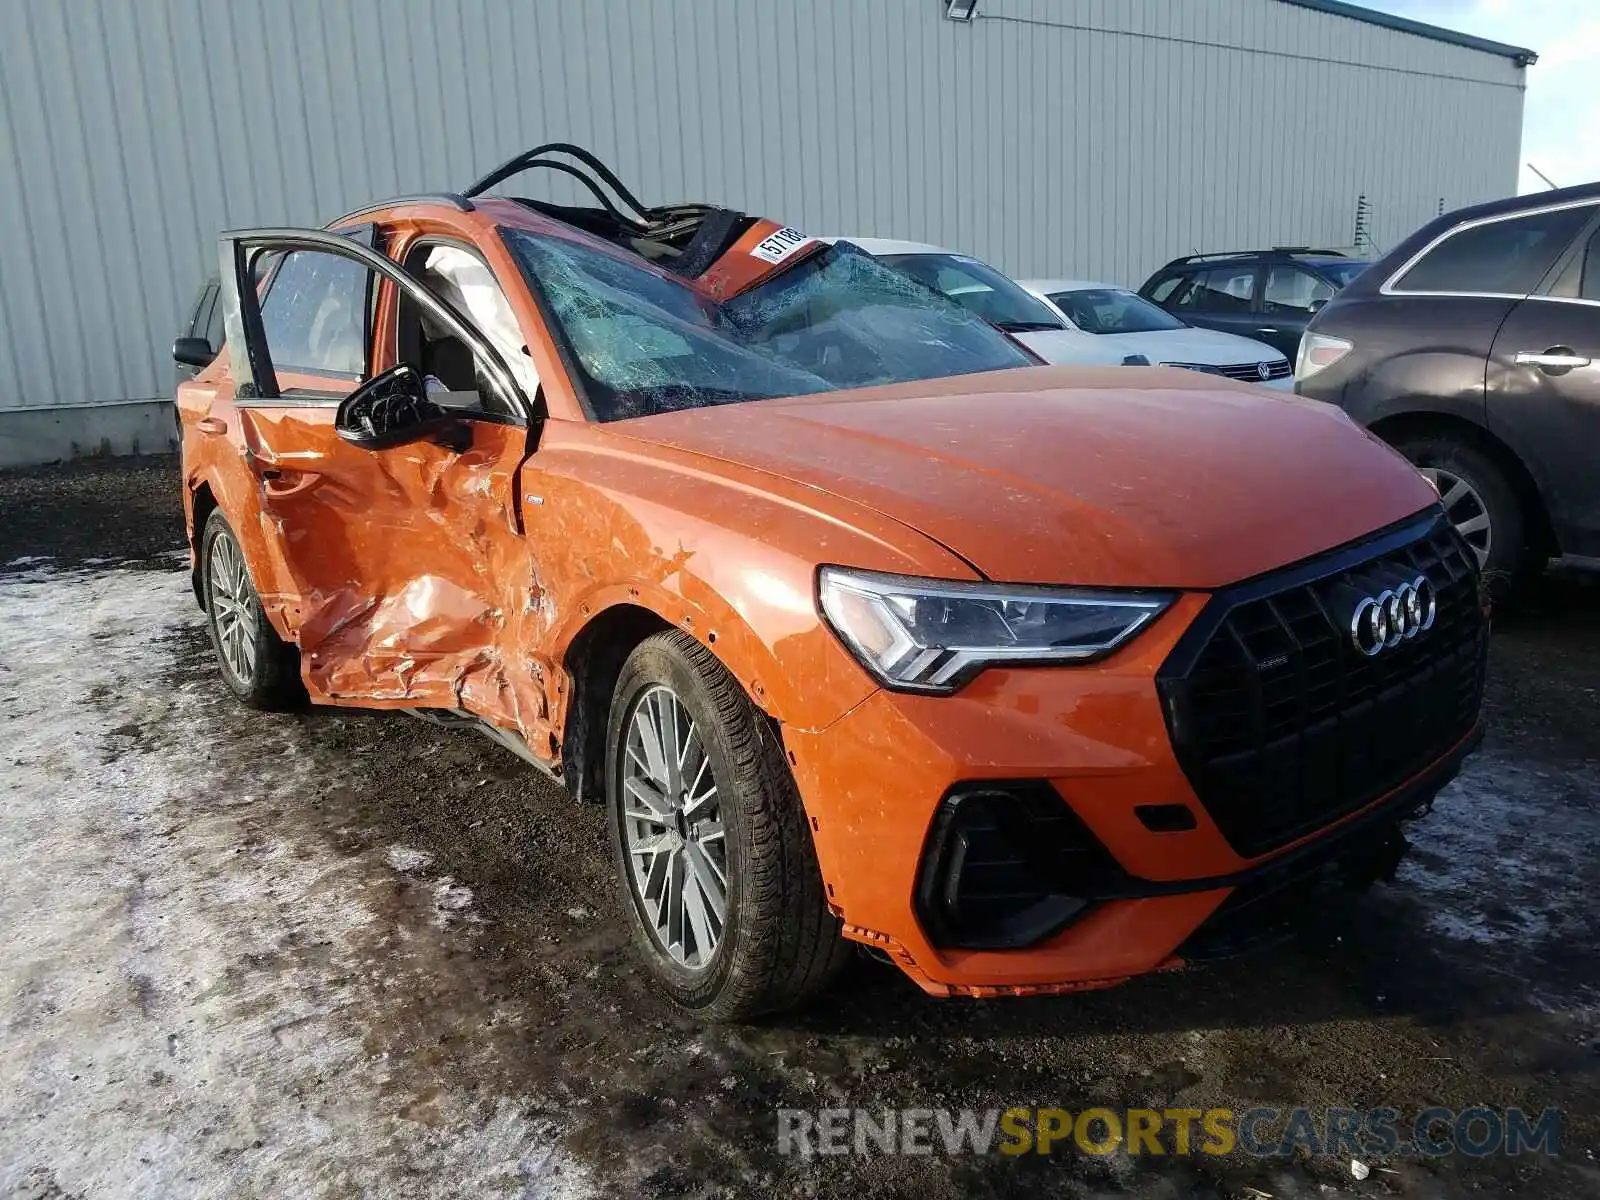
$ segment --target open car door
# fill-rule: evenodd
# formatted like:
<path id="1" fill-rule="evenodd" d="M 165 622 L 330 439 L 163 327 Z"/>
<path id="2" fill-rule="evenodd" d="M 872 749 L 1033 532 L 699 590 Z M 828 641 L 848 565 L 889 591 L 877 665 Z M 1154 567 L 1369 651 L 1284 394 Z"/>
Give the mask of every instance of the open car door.
<path id="1" fill-rule="evenodd" d="M 251 563 L 264 610 L 282 636 L 300 645 L 303 681 L 317 703 L 466 710 L 536 746 L 549 746 L 547 697 L 519 654 L 532 571 L 515 490 L 516 472 L 529 451 L 535 405 L 494 347 L 473 324 L 397 263 L 355 238 L 323 230 L 275 228 L 229 232 L 220 239 L 222 304 L 243 456 L 255 487 L 263 562 Z M 474 365 L 478 390 L 447 392 L 412 363 L 385 363 L 396 343 L 392 323 L 405 303 Z M 268 254 L 276 260 L 264 286 L 256 287 L 257 265 Z"/>

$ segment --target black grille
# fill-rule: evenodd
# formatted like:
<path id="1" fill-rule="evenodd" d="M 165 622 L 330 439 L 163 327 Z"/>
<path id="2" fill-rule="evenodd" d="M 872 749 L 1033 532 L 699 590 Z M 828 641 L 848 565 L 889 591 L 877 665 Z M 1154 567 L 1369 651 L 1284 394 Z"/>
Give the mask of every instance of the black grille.
<path id="1" fill-rule="evenodd" d="M 1430 516 L 1284 571 L 1216 594 L 1157 675 L 1176 755 L 1197 795 L 1234 849 L 1245 858 L 1269 852 L 1366 805 L 1437 760 L 1475 728 L 1481 699 L 1487 636 L 1472 554 L 1443 518 Z M 1425 574 L 1437 592 L 1437 618 L 1431 628 L 1369 659 L 1353 648 L 1348 628 L 1351 598 L 1391 587 Z"/>
<path id="2" fill-rule="evenodd" d="M 1218 372 L 1232 379 L 1257 382 L 1262 381 L 1262 377 L 1259 372 L 1260 362 L 1223 365 L 1216 368 Z M 1282 358 L 1269 362 L 1269 373 L 1267 379 L 1276 380 L 1288 377 L 1292 372 L 1288 361 Z"/>

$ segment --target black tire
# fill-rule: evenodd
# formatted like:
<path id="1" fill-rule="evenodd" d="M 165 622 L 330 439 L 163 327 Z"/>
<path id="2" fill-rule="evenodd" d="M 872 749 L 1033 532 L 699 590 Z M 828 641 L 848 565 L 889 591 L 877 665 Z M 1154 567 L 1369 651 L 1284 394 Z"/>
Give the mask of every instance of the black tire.
<path id="1" fill-rule="evenodd" d="M 830 912 L 803 807 L 773 725 L 748 699 L 738 682 L 709 651 L 683 632 L 667 631 L 644 640 L 626 660 L 614 692 L 607 729 L 606 787 L 609 831 L 621 899 L 638 951 L 658 984 L 677 1005 L 708 1021 L 738 1020 L 800 1004 L 824 988 L 850 955 L 837 918 Z M 661 687 L 669 688 L 693 721 L 717 791 L 726 873 L 725 916 L 720 937 L 705 962 L 689 967 L 673 959 L 650 922 L 629 861 L 624 832 L 624 758 L 629 752 L 626 738 L 637 706 Z"/>
<path id="2" fill-rule="evenodd" d="M 1491 455 L 1469 441 L 1447 433 L 1418 434 L 1398 440 L 1395 447 L 1420 469 L 1445 471 L 1467 484 L 1481 501 L 1483 511 L 1488 519 L 1490 537 L 1482 567 L 1485 585 L 1493 597 L 1501 600 L 1515 593 L 1539 573 L 1546 560 L 1534 544 L 1534 530 L 1524 498 L 1506 471 Z M 1460 505 L 1448 511 L 1451 518 L 1459 522 L 1462 514 Z"/>
<path id="3" fill-rule="evenodd" d="M 298 648 L 282 640 L 265 617 L 237 540 L 219 508 L 211 512 L 201 536 L 200 571 L 208 629 L 221 676 L 231 692 L 247 706 L 264 711 L 286 711 L 304 705 L 306 695 L 299 673 Z M 249 669 L 238 670 L 224 649 L 223 634 L 219 629 L 219 604 L 213 567 L 220 556 L 225 563 L 230 551 L 239 565 L 239 584 L 244 627 L 239 635 L 247 644 Z"/>

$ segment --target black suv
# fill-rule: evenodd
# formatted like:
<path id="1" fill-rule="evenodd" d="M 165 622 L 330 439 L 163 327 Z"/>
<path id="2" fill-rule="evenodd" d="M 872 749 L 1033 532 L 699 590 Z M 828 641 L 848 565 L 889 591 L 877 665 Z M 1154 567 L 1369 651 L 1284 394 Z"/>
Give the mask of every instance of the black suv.
<path id="1" fill-rule="evenodd" d="M 1240 335 L 1272 345 L 1292 361 L 1300 338 L 1313 314 L 1367 267 L 1366 261 L 1343 256 L 1339 251 L 1280 246 L 1271 250 L 1192 255 L 1172 260 L 1152 275 L 1140 289 L 1140 294 L 1191 325 Z"/>
<path id="2" fill-rule="evenodd" d="M 1336 404 L 1406 454 L 1434 483 L 1453 522 L 1475 550 L 1491 582 L 1502 594 L 1540 568 L 1551 554 L 1600 557 L 1600 183 L 1474 206 L 1440 217 L 1412 235 L 1317 313 L 1299 351 L 1297 392 Z"/>

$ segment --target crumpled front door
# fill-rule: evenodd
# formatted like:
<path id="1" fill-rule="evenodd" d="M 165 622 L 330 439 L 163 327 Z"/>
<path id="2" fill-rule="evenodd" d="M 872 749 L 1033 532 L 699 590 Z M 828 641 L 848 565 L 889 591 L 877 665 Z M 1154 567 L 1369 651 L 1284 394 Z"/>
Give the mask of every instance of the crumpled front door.
<path id="1" fill-rule="evenodd" d="M 245 350 L 237 400 L 246 460 L 255 480 L 270 563 L 258 584 L 263 602 L 300 645 L 303 677 L 314 701 L 368 706 L 466 709 L 521 735 L 532 744 L 548 746 L 548 698 L 519 650 L 533 570 L 517 516 L 516 473 L 528 450 L 529 426 L 515 418 L 475 419 L 472 410 L 460 411 L 471 444 L 459 450 L 426 439 L 381 450 L 364 449 L 340 438 L 334 426 L 338 400 L 358 386 L 358 378 L 330 383 L 329 375 L 273 366 L 273 355 L 315 358 L 328 345 L 325 305 L 307 321 L 306 345 L 273 345 L 275 280 L 260 301 L 231 287 L 230 311 Z M 344 254 L 368 270 L 426 294 L 398 265 L 320 231 L 293 231 L 314 241 L 314 251 Z M 231 235 L 238 245 L 275 247 L 274 236 Z M 457 334 L 476 352 L 490 354 L 463 325 Z M 297 304 L 320 304 L 316 293 L 295 297 Z M 224 271 L 233 256 L 225 239 Z M 440 320 L 460 322 L 446 310 Z"/>

